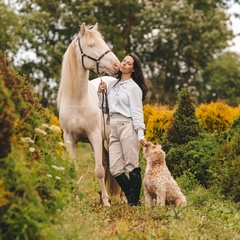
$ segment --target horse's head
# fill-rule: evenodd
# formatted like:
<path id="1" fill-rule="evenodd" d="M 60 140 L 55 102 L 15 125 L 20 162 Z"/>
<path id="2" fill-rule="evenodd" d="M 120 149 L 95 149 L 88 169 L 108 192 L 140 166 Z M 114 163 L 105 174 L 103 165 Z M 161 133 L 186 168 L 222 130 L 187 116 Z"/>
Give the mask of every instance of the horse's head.
<path id="1" fill-rule="evenodd" d="M 111 75 L 115 75 L 119 70 L 120 66 L 120 62 L 113 52 L 111 51 L 98 30 L 98 24 L 96 23 L 92 28 L 88 26 L 88 28 L 83 22 L 80 27 L 80 31 L 76 39 L 77 49 L 78 55 L 80 59 L 79 59 L 85 69 L 92 70 L 98 73 L 98 74 L 107 73 Z"/>

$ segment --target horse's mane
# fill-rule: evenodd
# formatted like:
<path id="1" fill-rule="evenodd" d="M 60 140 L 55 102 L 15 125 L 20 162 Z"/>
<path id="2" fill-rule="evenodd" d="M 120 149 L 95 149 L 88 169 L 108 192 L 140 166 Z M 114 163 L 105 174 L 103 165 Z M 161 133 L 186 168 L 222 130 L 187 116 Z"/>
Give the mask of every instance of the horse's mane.
<path id="1" fill-rule="evenodd" d="M 71 96 L 74 91 L 76 91 L 75 87 L 77 79 L 78 63 L 75 47 L 76 45 L 75 43 L 79 37 L 81 38 L 81 42 L 83 50 L 84 52 L 84 46 L 90 47 L 94 45 L 94 47 L 100 48 L 105 46 L 105 43 L 101 34 L 98 30 L 95 29 L 91 26 L 87 26 L 87 28 L 83 36 L 81 36 L 81 32 L 79 32 L 78 36 L 71 42 L 65 53 L 63 57 L 61 73 L 61 77 L 57 100 L 57 106 L 59 110 L 62 95 L 66 93 Z M 80 55 L 80 50 L 79 53 Z"/>

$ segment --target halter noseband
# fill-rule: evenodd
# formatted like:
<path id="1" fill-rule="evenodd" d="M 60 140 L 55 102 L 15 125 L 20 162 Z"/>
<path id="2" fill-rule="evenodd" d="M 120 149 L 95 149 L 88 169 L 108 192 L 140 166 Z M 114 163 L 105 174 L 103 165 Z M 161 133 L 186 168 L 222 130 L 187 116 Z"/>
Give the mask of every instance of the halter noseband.
<path id="1" fill-rule="evenodd" d="M 99 67 L 100 61 L 104 56 L 110 52 L 112 51 L 110 50 L 108 50 L 104 53 L 97 59 L 87 55 L 83 52 L 80 41 L 80 37 L 77 38 L 79 47 L 81 53 L 82 59 L 82 63 L 83 67 L 87 70 L 84 64 L 84 57 L 86 57 L 96 62 L 96 67 L 98 75 L 102 75 L 101 74 L 99 71 Z"/>

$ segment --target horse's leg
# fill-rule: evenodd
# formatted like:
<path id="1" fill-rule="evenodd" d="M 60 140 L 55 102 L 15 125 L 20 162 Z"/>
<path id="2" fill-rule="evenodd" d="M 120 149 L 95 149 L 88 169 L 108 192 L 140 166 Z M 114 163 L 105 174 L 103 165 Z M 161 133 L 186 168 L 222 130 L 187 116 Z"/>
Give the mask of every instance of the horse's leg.
<path id="1" fill-rule="evenodd" d="M 98 135 L 95 135 L 97 134 L 89 136 L 89 139 L 91 143 L 91 145 L 93 149 L 95 160 L 95 172 L 96 176 L 99 180 L 100 184 L 101 202 L 103 206 L 110 206 L 109 199 L 109 197 L 107 193 L 105 181 L 105 171 L 103 166 L 102 157 L 103 152 L 102 145 L 102 140 L 100 130 Z"/>
<path id="2" fill-rule="evenodd" d="M 72 137 L 66 133 L 64 131 L 63 136 L 63 138 L 65 146 L 70 155 L 70 157 L 73 161 L 76 167 L 76 144 Z"/>

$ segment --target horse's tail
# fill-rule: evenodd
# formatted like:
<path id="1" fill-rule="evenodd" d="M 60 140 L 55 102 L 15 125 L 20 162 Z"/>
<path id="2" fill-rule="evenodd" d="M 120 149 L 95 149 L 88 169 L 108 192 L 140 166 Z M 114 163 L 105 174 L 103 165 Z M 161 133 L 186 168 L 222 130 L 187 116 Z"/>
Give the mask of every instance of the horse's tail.
<path id="1" fill-rule="evenodd" d="M 120 187 L 113 176 L 111 175 L 109 167 L 109 154 L 106 148 L 103 143 L 103 165 L 105 169 L 105 180 L 107 188 L 107 190 L 110 196 L 111 196 L 119 195 L 120 197 L 121 189 Z"/>

